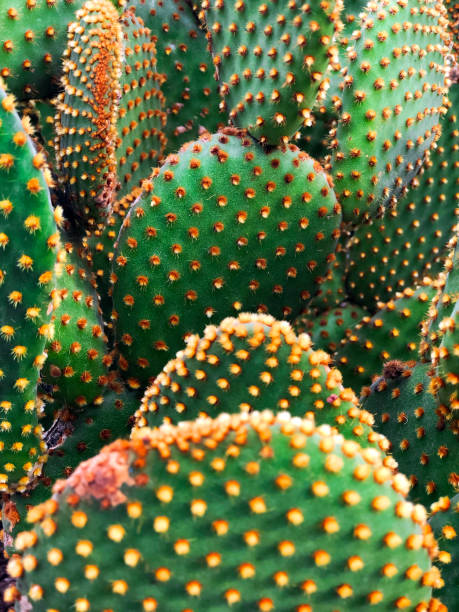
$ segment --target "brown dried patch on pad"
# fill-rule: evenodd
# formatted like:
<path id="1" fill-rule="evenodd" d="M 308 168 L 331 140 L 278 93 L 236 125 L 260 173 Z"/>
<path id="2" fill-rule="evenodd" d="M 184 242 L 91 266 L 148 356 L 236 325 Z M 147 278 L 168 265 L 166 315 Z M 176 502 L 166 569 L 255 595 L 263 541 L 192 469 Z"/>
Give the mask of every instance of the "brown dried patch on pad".
<path id="1" fill-rule="evenodd" d="M 67 480 L 58 480 L 53 487 L 53 494 L 59 494 L 69 486 L 81 498 L 93 498 L 99 500 L 105 506 L 115 506 L 125 502 L 127 498 L 121 490 L 122 485 L 134 486 L 134 480 L 129 474 L 129 451 L 135 446 L 121 439 L 106 447 L 96 456 L 82 463 L 78 467 Z"/>
<path id="2" fill-rule="evenodd" d="M 395 379 L 400 377 L 403 373 L 406 367 L 405 363 L 399 360 L 392 360 L 384 363 L 383 374 L 384 379 Z"/>

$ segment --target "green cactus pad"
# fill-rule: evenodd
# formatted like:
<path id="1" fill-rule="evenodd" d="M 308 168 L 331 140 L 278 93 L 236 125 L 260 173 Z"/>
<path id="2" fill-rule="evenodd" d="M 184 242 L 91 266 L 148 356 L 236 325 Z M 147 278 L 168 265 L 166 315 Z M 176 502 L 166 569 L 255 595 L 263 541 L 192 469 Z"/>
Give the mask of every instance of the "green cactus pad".
<path id="1" fill-rule="evenodd" d="M 375 417 L 375 428 L 386 436 L 391 444 L 391 453 L 399 465 L 400 471 L 409 477 L 412 487 L 409 496 L 427 506 L 443 495 L 453 495 L 459 485 L 459 476 L 457 472 L 459 461 L 459 422 L 455 413 L 442 410 L 434 396 L 428 391 L 430 378 L 427 364 L 419 364 L 415 366 L 394 360 L 386 364 L 383 377 L 377 380 L 370 389 L 365 389 L 363 407 Z"/>
<path id="2" fill-rule="evenodd" d="M 254 410 L 288 410 L 293 415 L 302 417 L 312 413 L 318 425 L 325 423 L 333 426 L 347 438 L 356 440 L 363 446 L 375 445 L 385 450 L 388 443 L 371 429 L 372 421 L 368 414 L 357 409 L 357 400 L 351 389 L 344 389 L 341 383 L 341 374 L 335 369 L 330 368 L 330 356 L 323 351 L 313 351 L 309 336 L 302 334 L 297 337 L 286 321 L 279 322 L 267 315 L 240 314 L 238 318 L 226 318 L 217 326 L 207 326 L 202 337 L 196 336 L 189 338 L 186 349 L 177 353 L 177 357 L 169 362 L 145 393 L 141 407 L 136 414 L 136 428 L 158 426 L 165 420 L 173 423 L 196 418 L 203 413 L 213 417 L 222 412 L 250 412 Z"/>
<path id="3" fill-rule="evenodd" d="M 340 31 L 338 36 L 340 47 L 347 48 L 352 41 L 353 32 L 358 31 L 360 24 L 359 14 L 365 9 L 366 2 L 363 0 L 345 0 L 344 5 L 344 9 L 340 16 L 343 24 L 343 28 Z"/>
<path id="4" fill-rule="evenodd" d="M 431 506 L 432 514 L 429 523 L 438 541 L 439 551 L 437 555 L 435 563 L 440 568 L 444 586 L 436 592 L 448 609 L 453 610 L 459 600 L 459 494 L 450 499 L 445 497 Z"/>
<path id="5" fill-rule="evenodd" d="M 352 299 L 373 309 L 378 300 L 385 301 L 393 296 L 395 292 L 420 283 L 425 273 L 434 278 L 441 270 L 448 250 L 446 245 L 450 237 L 456 232 L 459 219 L 459 125 L 457 119 L 457 112 L 459 108 L 459 85 L 455 85 L 450 89 L 451 109 L 442 123 L 442 135 L 420 174 L 411 183 L 411 190 L 399 203 L 396 209 L 388 211 L 383 219 L 374 221 L 357 229 L 351 242 L 349 250 L 349 271 L 347 279 L 347 288 Z"/>
<path id="6" fill-rule="evenodd" d="M 316 290 L 317 280 L 324 275 L 333 256 L 340 220 L 340 212 L 328 177 L 319 164 L 292 145 L 266 154 L 244 134 L 230 129 L 185 145 L 178 154 L 169 156 L 163 166 L 157 170 L 145 195 L 133 205 L 120 233 L 119 244 L 114 256 L 114 272 L 117 279 L 113 294 L 121 368 L 135 386 L 147 383 L 182 346 L 186 335 L 202 332 L 207 323 L 244 311 L 268 312 L 278 318 L 293 318 Z"/>
<path id="7" fill-rule="evenodd" d="M 308 333 L 311 337 L 313 344 L 316 349 L 321 349 L 333 354 L 336 352 L 343 339 L 348 338 L 352 334 L 355 327 L 367 314 L 361 307 L 345 302 L 342 306 L 328 310 L 319 313 L 313 309 L 308 310 L 297 318 L 293 323 L 293 327 L 296 333 Z"/>
<path id="8" fill-rule="evenodd" d="M 83 0 L 3 0 L 0 12 L 0 74 L 6 81 L 9 89 L 20 100 L 35 98 L 48 98 L 56 94 L 59 88 L 62 69 L 62 57 L 67 41 L 67 27 L 74 18 L 74 13 L 83 5 Z"/>
<path id="9" fill-rule="evenodd" d="M 307 309 L 321 312 L 340 305 L 348 300 L 346 285 L 346 280 L 348 265 L 348 251 L 349 233 L 342 227 L 333 260 L 325 276 L 319 280 L 319 287 L 316 293 L 308 303 Z"/>
<path id="10" fill-rule="evenodd" d="M 442 332 L 439 328 L 443 318 L 447 318 L 451 316 L 456 302 L 459 296 L 459 276 L 458 271 L 459 259 L 458 255 L 459 249 L 459 232 L 452 237 L 447 246 L 448 254 L 444 263 L 444 268 L 435 280 L 434 285 L 437 291 L 433 298 L 429 308 L 428 315 L 422 325 L 422 339 L 420 345 L 420 353 L 421 359 L 425 362 L 430 362 L 432 357 L 432 351 L 440 346 L 443 336 Z"/>
<path id="11" fill-rule="evenodd" d="M 379 304 L 379 308 L 373 316 L 365 315 L 348 337 L 343 338 L 341 345 L 337 350 L 335 358 L 337 365 L 342 373 L 344 384 L 351 387 L 358 393 L 362 385 L 367 385 L 371 383 L 372 377 L 379 374 L 384 363 L 391 359 L 398 359 L 404 361 L 417 360 L 420 340 L 419 332 L 435 290 L 431 285 L 430 279 L 426 278 L 424 285 L 415 290 L 406 288 L 402 294 L 396 294 L 396 299 Z"/>
<path id="12" fill-rule="evenodd" d="M 156 165 L 162 155 L 166 145 L 166 137 L 163 131 L 166 124 L 165 99 L 161 87 L 162 78 L 156 64 L 156 52 L 150 29 L 145 26 L 141 18 L 137 17 L 133 11 L 129 10 L 121 16 L 121 24 L 123 31 L 123 52 L 124 60 L 121 71 L 120 86 L 122 94 L 119 104 L 117 120 L 118 145 L 116 149 L 117 173 L 120 189 L 117 194 L 118 200 L 126 196 L 146 178 L 150 175 L 152 167 Z"/>
<path id="13" fill-rule="evenodd" d="M 117 181 L 115 150 L 118 144 L 116 124 L 121 94 L 120 84 L 123 43 L 122 28 L 117 11 L 109 0 L 90 0 L 76 13 L 75 20 L 69 25 L 67 49 L 64 54 L 64 74 L 62 80 L 64 91 L 57 97 L 55 127 L 57 136 L 55 142 L 57 163 L 61 181 L 68 193 L 67 214 L 71 220 L 75 215 L 81 222 L 91 217 L 97 221 L 108 216 L 116 195 Z"/>
<path id="14" fill-rule="evenodd" d="M 332 43 L 334 32 L 339 22 L 340 2 L 317 2 L 312 5 L 293 2 L 281 4 L 274 1 L 260 3 L 239 1 L 206 0 L 201 4 L 205 10 L 213 56 L 220 82 L 220 92 L 223 97 L 222 107 L 227 109 L 232 123 L 247 130 L 261 142 L 270 145 L 284 143 L 308 120 L 330 58 L 337 52 Z"/>
<path id="15" fill-rule="evenodd" d="M 249 415 L 221 415 L 217 420 L 202 419 L 175 427 L 167 425 L 155 430 L 142 430 L 136 440 L 115 442 L 54 487 L 55 497 L 29 512 L 29 520 L 37 524 L 32 531 L 17 534 L 16 547 L 22 554 L 9 560 L 9 574 L 18 578 L 18 590 L 31 601 L 35 612 L 75 610 L 152 611 L 166 609 L 171 612 L 207 610 L 218 611 L 320 610 L 367 611 L 369 605 L 378 604 L 378 610 L 429 610 L 431 587 L 439 584 L 438 570 L 430 564 L 431 537 L 426 530 L 426 510 L 404 500 L 409 482 L 382 466 L 380 453 L 331 435 L 328 428 L 315 429 L 312 421 L 294 418 L 286 412 L 275 417 L 268 411 Z"/>
<path id="16" fill-rule="evenodd" d="M 431 387 L 431 391 L 438 395 L 438 399 L 448 410 L 457 410 L 459 406 L 458 392 L 459 378 L 459 366 L 458 362 L 459 346 L 459 250 L 458 233 L 448 242 L 449 255 L 445 263 L 445 268 L 436 281 L 437 292 L 432 301 L 427 318 L 423 323 L 422 331 L 423 337 L 420 347 L 421 358 L 433 364 Z"/>
<path id="17" fill-rule="evenodd" d="M 447 90 L 445 86 L 445 56 L 448 51 L 446 8 L 434 0 L 371 1 L 367 4 L 363 13 L 358 38 L 349 51 L 349 64 L 345 80 L 339 124 L 331 144 L 335 150 L 332 161 L 332 170 L 338 197 L 342 205 L 345 221 L 356 223 L 366 216 L 375 214 L 396 201 L 419 170 L 426 154 L 440 134 L 440 117 L 446 110 L 442 99 Z"/>
<path id="18" fill-rule="evenodd" d="M 0 431 L 0 490 L 22 489 L 28 481 L 28 475 L 45 450 L 38 421 L 36 394 L 39 372 L 46 358 L 45 343 L 52 334 L 50 301 L 49 296 L 53 281 L 53 270 L 59 239 L 55 219 L 60 220 L 59 208 L 53 215 L 49 191 L 51 180 L 43 154 L 37 153 L 28 135 L 30 127 L 27 117 L 22 123 L 15 109 L 15 100 L 12 94 L 5 93 L 0 82 L 0 282 L 0 408 L 1 412 Z"/>
<path id="19" fill-rule="evenodd" d="M 165 145 L 165 137 L 162 131 L 166 118 L 163 111 L 164 97 L 160 90 L 160 77 L 156 71 L 155 46 L 151 39 L 151 32 L 132 11 L 126 11 L 120 18 L 109 0 L 89 0 L 77 14 L 69 29 L 69 40 L 65 56 L 63 81 L 64 91 L 58 98 L 56 120 L 56 152 L 62 184 L 68 194 L 69 217 L 79 216 L 87 227 L 106 222 L 116 198 L 120 199 L 127 195 L 151 173 L 151 168 L 160 157 Z"/>
<path id="20" fill-rule="evenodd" d="M 108 381 L 108 367 L 111 363 L 111 359 L 107 352 L 107 339 L 104 332 L 104 326 L 100 313 L 97 294 L 89 283 L 87 272 L 78 262 L 69 244 L 67 253 L 64 249 L 59 255 L 56 270 L 56 287 L 52 290 L 54 335 L 46 347 L 48 357 L 41 373 L 42 383 L 52 386 L 53 403 L 50 407 L 51 411 L 65 409 L 81 409 L 92 403 L 102 401 L 104 387 Z"/>
<path id="21" fill-rule="evenodd" d="M 135 5 L 136 12 L 152 31 L 156 47 L 157 69 L 163 79 L 161 89 L 167 99 L 167 125 L 165 131 L 168 139 L 166 152 L 177 152 L 183 143 L 198 138 L 202 130 L 213 132 L 228 121 L 226 115 L 219 111 L 219 103 L 218 86 L 214 77 L 214 68 L 205 32 L 195 16 L 187 0 L 162 0 L 150 1 L 129 0 L 128 6 Z"/>

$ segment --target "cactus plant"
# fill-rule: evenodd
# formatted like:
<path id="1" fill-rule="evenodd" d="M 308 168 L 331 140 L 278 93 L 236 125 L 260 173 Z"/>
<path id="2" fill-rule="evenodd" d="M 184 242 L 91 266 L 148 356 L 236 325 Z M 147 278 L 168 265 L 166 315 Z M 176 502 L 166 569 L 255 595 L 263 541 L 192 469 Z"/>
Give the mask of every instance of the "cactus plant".
<path id="1" fill-rule="evenodd" d="M 433 146 L 440 134 L 440 118 L 446 112 L 443 97 L 447 90 L 444 86 L 445 61 L 448 39 L 446 10 L 442 4 L 423 0 L 412 2 L 401 0 L 393 4 L 386 0 L 376 0 L 367 4 L 361 18 L 359 38 L 348 52 L 350 61 L 345 79 L 340 120 L 333 139 L 333 172 L 337 193 L 342 205 L 345 220 L 354 223 L 358 220 L 380 212 L 391 203 L 395 203 L 422 165 L 425 153 Z"/>
<path id="2" fill-rule="evenodd" d="M 111 444 L 99 455 L 80 466 L 69 479 L 55 485 L 55 498 L 31 510 L 28 518 L 37 525 L 32 531 L 17 534 L 16 547 L 25 554 L 22 560 L 14 556 L 9 563 L 10 574 L 18 577 L 19 588 L 28 595 L 35 611 L 96 608 L 152 610 L 167 606 L 168 610 L 269 610 L 273 608 L 307 610 L 325 600 L 343 610 L 365 610 L 376 602 L 383 611 L 409 607 L 427 611 L 432 587 L 438 584 L 438 573 L 429 562 L 429 539 L 425 534 L 426 510 L 403 499 L 408 485 L 405 477 L 391 475 L 374 449 L 361 450 L 357 445 L 315 427 L 313 422 L 282 413 L 276 417 L 269 412 L 250 415 L 221 415 L 215 420 L 204 418 L 176 427 L 165 425 L 156 430 L 141 430 L 133 441 Z"/>
<path id="3" fill-rule="evenodd" d="M 358 410 L 356 397 L 351 390 L 342 388 L 340 371 L 329 367 L 330 357 L 325 351 L 312 350 L 310 337 L 303 333 L 297 337 L 288 323 L 277 321 L 270 316 L 242 314 L 237 318 L 226 318 L 217 326 L 207 326 L 202 337 L 190 336 L 185 350 L 178 353 L 176 358 L 168 363 L 146 392 L 136 416 L 136 428 L 157 426 L 164 420 L 172 423 L 193 419 L 204 413 L 213 416 L 221 412 L 264 410 L 287 410 L 293 415 L 313 414 L 317 424 L 328 423 L 348 438 L 358 441 L 362 446 L 375 445 L 387 451 L 387 441 L 372 430 L 372 420 L 367 413 Z"/>
<path id="4" fill-rule="evenodd" d="M 430 364 L 405 363 L 395 360 L 388 362 L 384 368 L 383 377 L 375 381 L 371 388 L 366 391 L 363 407 L 375 417 L 375 428 L 386 436 L 390 442 L 392 454 L 398 463 L 401 471 L 409 477 L 412 488 L 410 495 L 415 501 L 419 501 L 428 506 L 442 495 L 453 495 L 459 484 L 459 476 L 457 472 L 457 452 L 459 424 L 456 414 L 439 409 L 437 400 L 429 391 L 429 380 L 428 371 Z"/>
<path id="5" fill-rule="evenodd" d="M 12 581 L 3 594 L 7 608 L 53 611 L 130 610 L 292 610 L 296 612 L 381 609 L 446 612 L 436 593 L 451 606 L 450 568 L 438 529 L 438 545 L 425 519 L 428 505 L 457 488 L 457 214 L 457 11 L 448 0 L 335 0 L 311 3 L 232 0 L 20 0 L 0 9 L 0 68 L 21 102 L 2 92 L 0 99 L 0 346 L 0 483 L 5 546 Z M 91 460 L 105 443 L 124 437 Z M 26 533 L 26 516 L 37 524 Z M 252 412 L 268 407 L 276 414 Z"/>
<path id="6" fill-rule="evenodd" d="M 316 289 L 316 279 L 324 273 L 332 259 L 341 217 L 329 177 L 315 161 L 292 145 L 266 154 L 244 132 L 224 131 L 213 135 L 205 135 L 168 158 L 161 168 L 157 170 L 145 195 L 133 205 L 120 233 L 119 244 L 114 256 L 116 280 L 113 295 L 121 365 L 135 386 L 146 383 L 181 346 L 184 336 L 201 331 L 210 318 L 236 314 L 240 310 L 267 311 L 280 318 L 293 317 Z M 186 317 L 181 316 L 182 305 L 186 305 Z M 285 185 L 289 186 L 289 195 L 284 194 Z"/>
<path id="7" fill-rule="evenodd" d="M 43 155 L 36 152 L 29 136 L 30 125 L 26 119 L 22 124 L 16 110 L 14 96 L 5 92 L 0 82 L 0 178 L 1 182 L 0 205 L 2 259 L 0 269 L 1 322 L 0 327 L 0 374 L 1 384 L 0 403 L 2 414 L 0 429 L 0 490 L 5 491 L 25 488 L 33 471 L 39 475 L 45 448 L 39 423 L 36 396 L 39 371 L 46 358 L 45 343 L 52 334 L 50 302 L 48 296 L 53 280 L 53 270 L 59 238 L 55 221 L 60 219 L 60 211 L 52 212 L 49 190 L 51 178 Z"/>
<path id="8" fill-rule="evenodd" d="M 406 361 L 417 358 L 420 340 L 419 333 L 429 307 L 430 301 L 435 293 L 430 279 L 425 278 L 424 283 L 415 290 L 408 288 L 386 303 L 378 303 L 379 308 L 373 316 L 365 314 L 355 327 L 352 333 L 342 339 L 335 356 L 336 362 L 342 372 L 345 384 L 359 391 L 362 386 L 370 384 L 373 376 L 379 374 L 384 362 L 395 359 Z"/>

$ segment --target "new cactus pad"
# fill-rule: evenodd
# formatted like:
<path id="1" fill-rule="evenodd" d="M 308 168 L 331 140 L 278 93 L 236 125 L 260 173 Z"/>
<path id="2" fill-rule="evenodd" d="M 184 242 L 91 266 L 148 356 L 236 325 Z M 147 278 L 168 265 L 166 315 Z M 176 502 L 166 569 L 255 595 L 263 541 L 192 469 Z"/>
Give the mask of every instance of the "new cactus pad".
<path id="1" fill-rule="evenodd" d="M 133 205 L 120 233 L 119 244 L 114 256 L 116 281 L 113 294 L 121 367 L 135 386 L 147 383 L 182 345 L 184 337 L 201 331 L 212 318 L 236 314 L 241 310 L 267 312 L 278 318 L 293 318 L 317 289 L 317 278 L 323 276 L 332 260 L 341 214 L 333 193 L 330 179 L 318 163 L 292 145 L 265 154 L 246 134 L 230 130 L 206 136 L 184 147 L 178 154 L 169 156 L 163 166 L 154 173 L 149 189 L 141 199 Z"/>
<path id="2" fill-rule="evenodd" d="M 358 38 L 350 49 L 339 123 L 331 145 L 335 149 L 332 161 L 333 174 L 338 198 L 343 207 L 344 220 L 355 224 L 362 218 L 379 212 L 398 199 L 422 165 L 425 154 L 440 135 L 440 118 L 446 110 L 443 98 L 447 91 L 445 84 L 445 55 L 448 49 L 446 10 L 440 2 L 425 0 L 399 1 L 381 0 L 368 2 L 362 15 Z"/>
<path id="3" fill-rule="evenodd" d="M 391 361 L 386 364 L 383 377 L 377 380 L 365 393 L 366 397 L 363 402 L 363 407 L 375 417 L 375 429 L 387 437 L 391 444 L 390 452 L 398 463 L 400 471 L 409 477 L 412 488 L 410 495 L 413 499 L 428 505 L 443 495 L 453 495 L 459 485 L 458 463 L 459 455 L 459 423 L 456 413 L 441 409 L 435 397 L 429 391 L 429 379 L 428 370 L 431 366 L 427 364 L 404 363 L 399 361 Z"/>
<path id="4" fill-rule="evenodd" d="M 0 300 L 1 308 L 0 331 L 0 406 L 1 410 L 0 433 L 0 489 L 4 491 L 26 487 L 30 473 L 45 451 L 38 419 L 36 396 L 39 372 L 46 358 L 45 345 L 52 333 L 49 293 L 53 283 L 53 270 L 59 239 L 55 218 L 59 219 L 59 211 L 53 214 L 48 186 L 51 180 L 43 155 L 36 152 L 29 137 L 30 126 L 26 118 L 22 124 L 15 108 L 15 100 L 12 94 L 7 94 L 0 83 L 0 253 Z"/>
<path id="5" fill-rule="evenodd" d="M 387 450 L 387 441 L 372 430 L 372 420 L 368 414 L 358 409 L 356 397 L 351 390 L 342 388 L 340 371 L 330 367 L 330 356 L 322 350 L 313 350 L 310 338 L 307 334 L 296 335 L 286 321 L 277 321 L 270 316 L 242 314 L 237 318 L 226 318 L 217 326 L 207 326 L 202 337 L 190 336 L 185 350 L 178 352 L 176 358 L 170 361 L 145 393 L 140 410 L 136 414 L 136 429 L 146 426 L 155 427 L 165 420 L 172 423 L 193 419 L 204 413 L 213 417 L 222 412 L 248 412 L 267 409 L 274 411 L 287 410 L 293 415 L 302 416 L 313 414 L 317 424 L 327 423 L 334 426 L 346 437 L 358 441 L 362 446 L 375 445 Z"/>
<path id="6" fill-rule="evenodd" d="M 222 108 L 228 111 L 231 121 L 239 127 L 248 129 L 251 135 L 267 145 L 283 143 L 296 132 L 309 117 L 330 58 L 337 51 L 332 43 L 334 31 L 339 22 L 340 2 L 302 4 L 295 1 L 280 5 L 276 2 L 231 2 L 223 0 L 206 0 L 202 3 L 209 32 L 214 62 L 220 82 L 220 93 L 223 97 Z"/>
<path id="7" fill-rule="evenodd" d="M 36 524 L 33 530 L 17 534 L 16 545 L 24 557 L 10 559 L 9 570 L 37 612 L 109 608 L 115 612 L 125 610 L 281 610 L 339 609 L 343 611 L 366 610 L 375 603 L 380 610 L 415 609 L 438 609 L 431 600 L 431 587 L 439 584 L 439 576 L 429 559 L 431 540 L 426 529 L 426 510 L 405 500 L 408 483 L 402 475 L 393 476 L 374 449 L 361 450 L 357 444 L 329 434 L 328 428 L 316 429 L 312 421 L 267 412 L 250 415 L 229 415 L 143 431 L 131 442 L 117 442 L 80 466 L 69 479 L 54 486 L 55 498 L 29 511 L 29 520 Z"/>

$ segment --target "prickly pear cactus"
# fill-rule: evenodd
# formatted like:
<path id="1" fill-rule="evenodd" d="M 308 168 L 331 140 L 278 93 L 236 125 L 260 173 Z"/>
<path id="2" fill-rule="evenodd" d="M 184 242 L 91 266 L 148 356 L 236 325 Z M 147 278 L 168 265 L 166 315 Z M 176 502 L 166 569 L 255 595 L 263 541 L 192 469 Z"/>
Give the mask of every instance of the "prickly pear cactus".
<path id="1" fill-rule="evenodd" d="M 440 408 L 436 399 L 429 391 L 429 364 L 404 363 L 394 360 L 386 364 L 383 374 L 365 393 L 364 408 L 375 417 L 375 429 L 387 437 L 390 442 L 390 451 L 399 465 L 400 471 L 409 477 L 411 484 L 410 498 L 427 506 L 441 496 L 453 495 L 459 485 L 459 476 L 457 472 L 459 423 L 456 413 L 444 411 Z"/>
<path id="2" fill-rule="evenodd" d="M 78 468 L 70 478 L 55 485 L 55 498 L 31 510 L 28 517 L 36 527 L 17 536 L 15 546 L 25 554 L 22 560 L 14 556 L 9 563 L 10 574 L 18 577 L 18 585 L 37 611 L 110 608 L 115 612 L 123 610 L 224 610 L 321 609 L 323 600 L 344 611 L 367 610 L 369 605 L 378 604 L 380 610 L 428 609 L 432 586 L 439 585 L 439 576 L 429 559 L 430 539 L 426 531 L 426 510 L 405 500 L 408 483 L 402 475 L 393 476 L 374 449 L 361 450 L 357 444 L 329 434 L 328 429 L 315 429 L 313 422 L 282 413 L 276 417 L 269 412 L 201 419 L 174 427 L 167 425 L 155 430 L 141 430 L 134 441 L 115 443 Z"/>
<path id="3" fill-rule="evenodd" d="M 108 368 L 111 364 L 111 358 L 108 353 L 106 336 L 96 293 L 89 283 L 87 271 L 79 265 L 75 256 L 69 248 L 69 252 L 64 251 L 59 254 L 59 261 L 56 267 L 56 285 L 51 294 L 53 301 L 53 318 L 54 336 L 46 345 L 48 357 L 41 373 L 41 383 L 52 385 L 52 392 L 53 401 L 50 405 L 50 409 L 81 409 L 90 403 L 102 401 L 103 391 L 108 382 Z"/>
<path id="4" fill-rule="evenodd" d="M 43 155 L 36 152 L 29 136 L 30 126 L 27 120 L 22 123 L 16 111 L 16 102 L 14 96 L 5 92 L 0 82 L 0 246 L 1 250 L 0 277 L 0 299 L 1 309 L 0 332 L 0 406 L 1 410 L 0 433 L 0 490 L 7 491 L 24 488 L 34 473 L 39 475 L 45 450 L 41 428 L 38 422 L 37 387 L 40 370 L 46 360 L 45 345 L 52 335 L 50 291 L 53 285 L 53 271 L 59 239 L 55 219 L 59 220 L 60 211 L 52 212 L 49 190 L 51 179 Z"/>
<path id="5" fill-rule="evenodd" d="M 447 116 L 442 122 L 442 134 L 420 173 L 411 181 L 409 193 L 401 199 L 396 208 L 389 210 L 383 218 L 360 226 L 354 234 L 349 247 L 349 271 L 346 281 L 348 291 L 356 303 L 364 304 L 371 309 L 375 309 L 377 301 L 388 301 L 395 292 L 422 282 L 423 275 L 428 275 L 433 278 L 441 272 L 448 251 L 447 240 L 458 231 L 459 210 L 459 125 L 457 118 L 459 103 L 459 85 L 455 84 L 449 90 L 450 106 Z"/>
<path id="6" fill-rule="evenodd" d="M 335 28 L 339 22 L 340 2 L 332 2 L 308 4 L 267 2 L 259 3 L 240 0 L 234 3 L 223 0 L 206 0 L 202 3 L 209 32 L 213 57 L 220 83 L 220 93 L 223 98 L 223 108 L 227 110 L 230 118 L 238 127 L 247 129 L 251 135 L 264 144 L 273 145 L 285 142 L 309 117 L 330 58 L 336 51 L 332 43 Z"/>
<path id="7" fill-rule="evenodd" d="M 113 297 L 117 320 L 116 328 L 121 358 L 120 365 L 135 386 L 147 383 L 182 345 L 184 336 L 201 331 L 212 320 L 243 311 L 268 312 L 278 318 L 292 318 L 317 289 L 316 279 L 324 274 L 333 256 L 341 215 L 329 178 L 320 165 L 293 145 L 266 154 L 244 132 L 225 130 L 214 135 L 206 135 L 184 147 L 177 155 L 171 155 L 155 173 L 146 194 L 133 205 L 120 233 L 119 244 L 114 256 L 116 280 Z"/>
<path id="8" fill-rule="evenodd" d="M 165 130 L 167 137 L 167 153 L 177 152 L 183 143 L 198 138 L 203 130 L 213 132 L 226 124 L 226 116 L 219 108 L 218 86 L 214 77 L 214 65 L 210 54 L 204 25 L 200 24 L 189 3 L 185 0 L 160 0 L 143 2 L 138 0 L 129 0 L 128 7 L 135 6 L 136 15 L 140 16 L 151 30 L 156 47 L 157 69 L 162 78 L 161 89 L 166 99 L 167 113 L 167 126 Z"/>
<path id="9" fill-rule="evenodd" d="M 84 0 L 3 0 L 0 12 L 0 75 L 6 82 L 8 87 L 20 100 L 31 98 L 49 98 L 58 92 L 62 71 L 62 56 L 67 42 L 67 28 L 74 18 L 75 11 L 82 6 Z"/>
<path id="10" fill-rule="evenodd" d="M 340 371 L 330 367 L 330 356 L 322 350 L 313 351 L 309 336 L 305 334 L 296 335 L 286 321 L 277 321 L 270 316 L 242 314 L 237 318 L 226 318 L 217 326 L 206 326 L 203 337 L 191 336 L 185 350 L 178 353 L 176 358 L 168 363 L 146 392 L 136 416 L 136 429 L 157 426 L 164 420 L 173 423 L 196 418 L 203 413 L 214 417 L 221 412 L 250 412 L 254 410 L 287 410 L 295 416 L 313 415 L 317 424 L 328 423 L 348 438 L 358 441 L 362 446 L 375 445 L 387 450 L 387 441 L 372 430 L 372 420 L 367 413 L 358 410 L 356 397 L 351 390 L 342 388 Z"/>
<path id="11" fill-rule="evenodd" d="M 51 612 L 220 611 L 351 612 L 370 609 L 447 612 L 432 589 L 453 606 L 448 551 L 426 525 L 427 505 L 457 493 L 458 289 L 457 285 L 458 151 L 456 112 L 458 87 L 456 7 L 445 0 L 333 0 L 321 2 L 224 0 L 4 0 L 0 13 L 0 69 L 21 100 L 0 94 L 0 486 L 5 554 L 10 557 L 8 587 L 0 586 L 6 607 Z M 27 516 L 36 526 L 26 532 Z"/>
<path id="12" fill-rule="evenodd" d="M 362 386 L 370 384 L 374 376 L 379 374 L 384 362 L 395 359 L 405 361 L 417 359 L 420 339 L 420 330 L 429 308 L 430 301 L 435 293 L 430 279 L 426 278 L 423 284 L 415 290 L 408 288 L 402 293 L 396 295 L 396 299 L 390 300 L 386 303 L 379 303 L 377 312 L 372 316 L 365 314 L 355 327 L 351 333 L 342 339 L 341 344 L 336 351 L 335 361 L 342 372 L 346 386 L 350 386 L 359 392 Z"/>
<path id="13" fill-rule="evenodd" d="M 430 0 L 371 0 L 366 6 L 361 16 L 359 36 L 348 51 L 349 61 L 343 94 L 340 119 L 331 144 L 334 149 L 332 165 L 337 194 L 343 208 L 344 219 L 354 224 L 363 218 L 375 214 L 396 201 L 422 166 L 424 157 L 440 135 L 440 119 L 446 111 L 443 98 L 447 91 L 445 82 L 447 44 L 448 40 L 446 10 L 442 3 Z"/>

